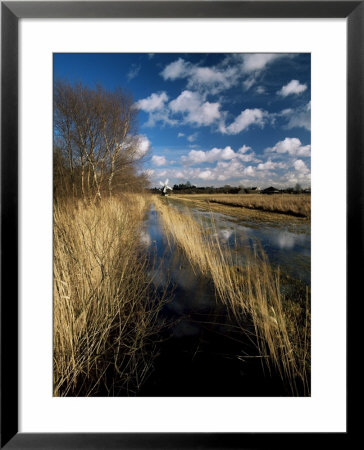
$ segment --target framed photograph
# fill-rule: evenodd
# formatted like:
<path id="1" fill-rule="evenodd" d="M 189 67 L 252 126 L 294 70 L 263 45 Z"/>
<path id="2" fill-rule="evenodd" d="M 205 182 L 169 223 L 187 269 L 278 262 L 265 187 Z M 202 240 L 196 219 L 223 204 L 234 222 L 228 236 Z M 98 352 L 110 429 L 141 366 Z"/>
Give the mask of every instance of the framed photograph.
<path id="1" fill-rule="evenodd" d="M 1 167 L 2 210 L 1 275 L 1 447 L 15 448 L 263 448 L 268 445 L 289 447 L 334 439 L 346 446 L 352 434 L 348 401 L 349 333 L 348 301 L 356 291 L 362 270 L 363 154 L 363 2 L 186 1 L 82 2 L 14 2 L 1 3 L 2 62 Z"/>

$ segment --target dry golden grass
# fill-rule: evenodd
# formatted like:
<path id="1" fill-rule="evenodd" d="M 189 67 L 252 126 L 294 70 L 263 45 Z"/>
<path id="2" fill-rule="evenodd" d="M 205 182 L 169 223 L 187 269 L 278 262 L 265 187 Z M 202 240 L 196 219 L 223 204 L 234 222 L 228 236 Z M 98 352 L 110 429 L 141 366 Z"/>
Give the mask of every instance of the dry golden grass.
<path id="1" fill-rule="evenodd" d="M 157 297 L 147 277 L 146 267 L 148 263 L 141 255 L 139 247 L 139 233 L 146 202 L 142 195 L 127 195 L 124 199 L 105 199 L 97 205 L 85 205 L 81 200 L 77 203 L 67 202 L 55 204 L 54 211 L 54 396 L 64 396 L 117 395 L 121 392 L 132 396 L 138 391 L 153 362 L 154 346 L 152 339 L 158 331 L 157 317 L 164 300 Z"/>
<path id="2" fill-rule="evenodd" d="M 197 200 L 235 207 L 245 208 L 262 211 L 289 215 L 299 217 L 310 218 L 311 214 L 311 196 L 304 194 L 297 195 L 285 194 L 275 194 L 271 195 L 255 194 L 184 194 L 178 194 L 173 197 L 186 199 Z"/>
<path id="3" fill-rule="evenodd" d="M 247 266 L 240 267 L 234 259 L 233 253 L 227 247 L 223 247 L 213 226 L 209 229 L 197 222 L 187 209 L 183 214 L 156 196 L 154 202 L 161 215 L 166 233 L 172 237 L 188 257 L 193 267 L 198 268 L 201 273 L 211 277 L 219 298 L 228 308 L 231 315 L 244 333 L 248 333 L 246 329 L 247 319 L 253 324 L 255 332 L 254 341 L 259 351 L 259 355 L 269 368 L 272 364 L 280 374 L 283 380 L 287 381 L 291 388 L 293 393 L 296 393 L 296 381 L 300 378 L 302 386 L 307 387 L 307 368 L 309 356 L 308 344 L 309 340 L 309 305 L 306 303 L 305 322 L 301 331 L 302 325 L 294 322 L 295 315 L 292 309 L 288 313 L 283 306 L 283 300 L 280 288 L 280 279 L 279 272 L 273 270 L 262 251 L 251 254 Z"/>

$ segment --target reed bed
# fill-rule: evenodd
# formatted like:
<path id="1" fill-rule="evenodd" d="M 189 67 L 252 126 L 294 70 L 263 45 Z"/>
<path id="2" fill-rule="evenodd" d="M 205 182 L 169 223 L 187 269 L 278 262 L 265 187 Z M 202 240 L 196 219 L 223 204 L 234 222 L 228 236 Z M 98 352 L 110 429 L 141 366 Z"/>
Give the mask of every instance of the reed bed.
<path id="1" fill-rule="evenodd" d="M 251 335 L 247 328 L 248 323 L 253 324 L 254 334 L 254 342 L 258 351 L 258 355 L 269 370 L 273 367 L 288 384 L 293 394 L 297 393 L 297 381 L 308 393 L 309 341 L 309 301 L 305 302 L 304 308 L 294 303 L 290 304 L 281 294 L 279 270 L 273 270 L 261 248 L 252 251 L 245 265 L 241 265 L 235 260 L 234 253 L 220 242 L 212 220 L 212 226 L 209 228 L 198 222 L 187 209 L 182 213 L 156 197 L 155 204 L 161 215 L 165 231 L 180 247 L 185 253 L 192 265 L 204 275 L 212 278 L 218 298 L 226 305 L 230 314 L 243 333 Z"/>
<path id="2" fill-rule="evenodd" d="M 147 202 L 143 196 L 130 194 L 121 199 L 114 198 L 102 200 L 98 205 L 86 204 L 81 201 L 65 201 L 54 205 L 54 392 L 54 396 L 135 395 L 150 371 L 156 350 L 154 342 L 161 325 L 158 321 L 158 314 L 164 302 L 164 296 L 158 296 L 147 277 L 147 261 L 140 251 L 139 236 L 141 223 Z"/>
<path id="3" fill-rule="evenodd" d="M 300 194 L 296 195 L 290 194 L 275 194 L 271 195 L 255 194 L 219 194 L 215 195 L 207 194 L 191 194 L 189 195 L 179 195 L 179 197 L 186 199 L 205 200 L 203 201 L 234 207 L 241 207 L 250 209 L 283 214 L 290 215 L 297 217 L 310 218 L 311 216 L 311 196 L 306 194 Z"/>

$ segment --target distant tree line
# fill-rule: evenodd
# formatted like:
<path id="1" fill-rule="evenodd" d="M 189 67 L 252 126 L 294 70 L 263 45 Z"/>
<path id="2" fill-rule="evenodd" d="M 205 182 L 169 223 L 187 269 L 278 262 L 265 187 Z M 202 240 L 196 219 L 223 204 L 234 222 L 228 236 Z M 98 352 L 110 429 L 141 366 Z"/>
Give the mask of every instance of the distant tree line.
<path id="1" fill-rule="evenodd" d="M 80 83 L 75 85 L 62 81 L 56 81 L 54 88 L 54 139 L 53 154 L 54 194 L 55 198 L 69 196 L 95 201 L 106 195 L 113 195 L 118 192 L 129 190 L 138 191 L 144 189 L 148 182 L 147 177 L 143 174 L 138 174 L 138 168 L 144 156 L 140 149 L 140 139 L 137 133 L 137 112 L 132 97 L 121 89 L 110 92 L 98 85 L 94 90 Z"/>
<path id="2" fill-rule="evenodd" d="M 186 183 L 178 184 L 173 185 L 173 192 L 182 194 L 195 194 L 199 193 L 210 194 L 215 194 L 219 193 L 228 194 L 234 194 L 243 193 L 248 194 L 264 192 L 254 187 L 245 187 L 241 185 L 238 187 L 227 185 L 220 187 L 206 186 L 208 187 L 198 187 L 193 185 L 188 181 Z M 293 187 L 289 187 L 282 189 L 276 189 L 280 193 L 298 194 L 305 193 L 311 193 L 310 189 L 303 189 L 298 183 Z M 160 188 L 153 188 L 149 190 L 153 193 L 160 193 Z"/>

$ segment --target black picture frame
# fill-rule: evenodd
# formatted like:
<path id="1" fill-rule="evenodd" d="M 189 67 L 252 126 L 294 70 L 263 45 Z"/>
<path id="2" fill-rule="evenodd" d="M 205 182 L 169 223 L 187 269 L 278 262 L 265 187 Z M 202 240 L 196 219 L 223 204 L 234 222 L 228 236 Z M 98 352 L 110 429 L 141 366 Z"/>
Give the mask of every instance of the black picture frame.
<path id="1" fill-rule="evenodd" d="M 160 2 L 156 1 L 88 2 L 6 1 L 1 3 L 1 443 L 1 448 L 18 449 L 123 449 L 165 448 L 176 449 L 208 448 L 219 449 L 242 448 L 302 448 L 313 442 L 318 446 L 326 444 L 331 440 L 342 448 L 347 448 L 355 430 L 351 420 L 350 393 L 348 388 L 347 432 L 343 433 L 122 433 L 35 433 L 18 433 L 18 427 L 18 261 L 18 113 L 18 21 L 22 18 L 246 18 L 346 18 L 347 22 L 347 272 L 347 311 L 350 318 L 350 301 L 358 298 L 357 293 L 362 291 L 359 281 L 364 274 L 363 253 L 363 207 L 364 191 L 363 187 L 364 101 L 364 1 L 358 1 L 176 1 Z M 350 365 L 353 341 L 348 320 L 347 329 L 347 376 L 351 376 Z"/>

